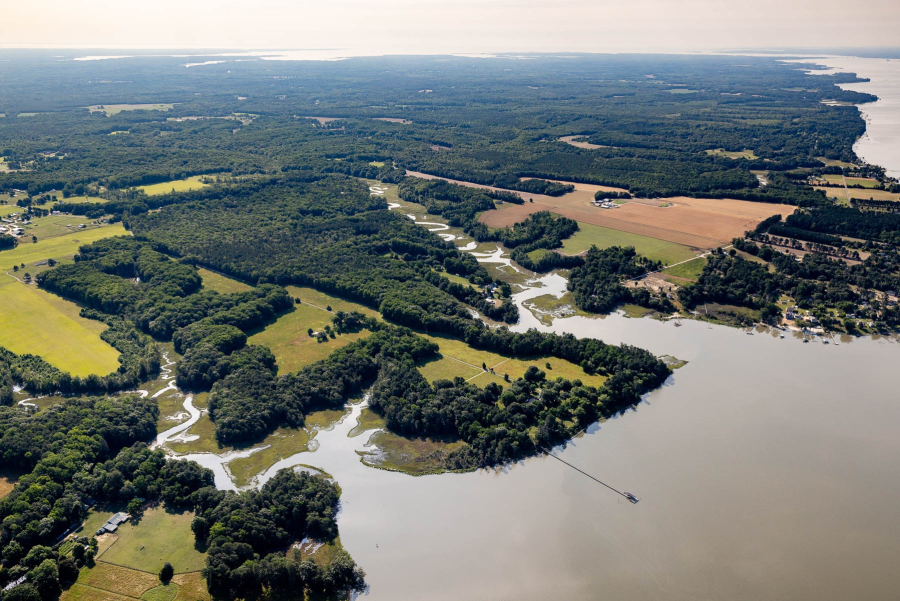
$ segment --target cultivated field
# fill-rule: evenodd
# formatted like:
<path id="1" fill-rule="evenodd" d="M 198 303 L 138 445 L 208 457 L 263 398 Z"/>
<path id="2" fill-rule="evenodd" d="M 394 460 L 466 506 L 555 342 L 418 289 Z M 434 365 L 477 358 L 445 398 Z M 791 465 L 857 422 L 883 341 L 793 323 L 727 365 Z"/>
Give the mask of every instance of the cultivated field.
<path id="1" fill-rule="evenodd" d="M 198 189 L 208 186 L 201 179 L 207 176 L 194 176 L 189 178 L 143 186 L 139 186 L 135 189 L 142 190 L 149 196 L 165 194 L 172 192 L 180 192 Z"/>
<path id="2" fill-rule="evenodd" d="M 62 594 L 61 601 L 123 601 L 137 599 L 145 601 L 207 601 L 211 598 L 206 590 L 206 585 L 199 572 L 176 575 L 168 586 L 161 585 L 156 575 L 98 561 L 94 567 L 82 569 L 75 584 Z"/>
<path id="3" fill-rule="evenodd" d="M 80 246 L 88 244 L 100 239 L 115 236 L 129 234 L 120 223 L 97 228 L 77 231 L 67 235 L 43 240 L 39 239 L 38 243 L 34 244 L 29 241 L 23 242 L 15 249 L 0 252 L 0 271 L 7 271 L 12 269 L 14 265 L 24 264 L 28 265 L 35 262 L 51 258 L 58 259 L 74 255 Z"/>
<path id="4" fill-rule="evenodd" d="M 521 221 L 534 212 L 545 210 L 585 223 L 675 243 L 692 248 L 707 249 L 722 245 L 752 229 L 762 220 L 777 213 L 786 216 L 794 212 L 794 207 L 725 199 L 700 199 L 684 197 L 629 201 L 615 209 L 600 209 L 590 205 L 589 200 L 597 187 L 574 183 L 577 191 L 556 198 L 529 194 L 533 201 L 520 205 L 505 204 L 501 209 L 484 213 L 481 217 L 481 222 L 493 227 L 509 226 Z"/>
<path id="5" fill-rule="evenodd" d="M 105 375 L 117 370 L 119 366 L 117 350 L 100 339 L 100 334 L 108 327 L 102 322 L 80 318 L 80 306 L 31 285 L 26 285 L 3 275 L 4 280 L 0 281 L 0 345 L 17 354 L 30 354 L 39 355 L 52 365 L 73 375 L 84 377 L 92 374 Z"/>
<path id="6" fill-rule="evenodd" d="M 589 204 L 596 191 L 625 191 L 617 188 L 561 181 L 575 185 L 575 191 L 559 197 L 511 191 L 528 201 L 521 205 L 505 203 L 500 209 L 483 213 L 479 219 L 490 227 L 506 227 L 522 221 L 535 212 L 546 210 L 585 223 L 666 241 L 697 249 L 708 249 L 722 245 L 752 229 L 762 220 L 777 213 L 786 216 L 795 211 L 793 207 L 727 199 L 701 199 L 682 197 L 631 200 L 615 209 L 600 209 Z M 497 189 L 486 186 L 453 180 L 446 180 L 457 184 L 486 189 Z M 446 179 L 415 172 L 406 172 L 409 175 L 426 179 Z"/>

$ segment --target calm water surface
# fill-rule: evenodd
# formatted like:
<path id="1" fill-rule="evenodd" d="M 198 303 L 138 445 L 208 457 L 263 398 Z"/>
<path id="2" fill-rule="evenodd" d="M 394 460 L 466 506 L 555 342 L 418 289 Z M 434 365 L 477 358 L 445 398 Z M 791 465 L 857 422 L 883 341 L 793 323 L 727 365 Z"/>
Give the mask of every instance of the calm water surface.
<path id="1" fill-rule="evenodd" d="M 807 60 L 830 68 L 824 73 L 851 72 L 872 80 L 866 83 L 841 84 L 840 88 L 873 94 L 880 98 L 876 102 L 859 105 L 859 109 L 867 123 L 867 131 L 855 144 L 854 149 L 859 156 L 869 163 L 884 166 L 889 175 L 900 179 L 900 60 L 851 57 L 831 57 Z"/>

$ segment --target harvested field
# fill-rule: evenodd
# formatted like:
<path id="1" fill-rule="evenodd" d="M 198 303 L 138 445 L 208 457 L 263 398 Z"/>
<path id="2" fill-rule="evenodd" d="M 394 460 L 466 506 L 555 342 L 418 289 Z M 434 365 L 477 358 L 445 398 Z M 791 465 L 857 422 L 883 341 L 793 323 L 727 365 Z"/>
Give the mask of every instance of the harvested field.
<path id="1" fill-rule="evenodd" d="M 306 116 L 302 116 L 298 118 L 316 120 L 320 125 L 324 125 L 330 122 L 339 120 L 344 119 L 339 117 L 322 117 Z"/>
<path id="2" fill-rule="evenodd" d="M 683 197 L 629 201 L 615 209 L 599 209 L 589 204 L 597 190 L 616 191 L 621 189 L 569 182 L 574 185 L 576 191 L 559 197 L 511 191 L 523 198 L 533 200 L 522 205 L 505 204 L 498 210 L 485 212 L 479 220 L 491 227 L 506 227 L 522 221 L 531 214 L 545 210 L 586 223 L 703 249 L 713 248 L 725 244 L 751 230 L 762 220 L 774 214 L 780 214 L 784 217 L 793 213 L 795 207 L 726 199 L 703 199 Z M 492 190 L 497 188 L 453 180 L 446 180 L 458 184 Z M 447 179 L 409 171 L 408 175 L 427 179 Z"/>

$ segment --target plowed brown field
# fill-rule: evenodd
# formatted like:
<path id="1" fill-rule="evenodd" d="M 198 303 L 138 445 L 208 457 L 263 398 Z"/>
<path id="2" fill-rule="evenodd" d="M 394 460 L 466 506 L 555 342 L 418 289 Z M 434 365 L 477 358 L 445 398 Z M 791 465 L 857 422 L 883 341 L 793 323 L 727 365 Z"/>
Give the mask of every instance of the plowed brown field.
<path id="1" fill-rule="evenodd" d="M 620 189 L 593 185 L 573 183 L 575 191 L 560 197 L 514 192 L 523 198 L 534 200 L 521 205 L 504 204 L 500 209 L 483 213 L 480 220 L 491 227 L 504 227 L 520 222 L 533 213 L 545 210 L 582 222 L 606 227 L 698 248 L 711 248 L 729 243 L 734 238 L 755 227 L 760 221 L 774 214 L 789 215 L 795 210 L 792 206 L 750 202 L 731 199 L 709 199 L 681 197 L 658 199 L 636 199 L 614 209 L 602 209 L 590 205 L 596 191 L 615 191 Z M 447 179 L 409 171 L 408 175 L 430 179 Z M 451 180 L 446 180 L 457 184 L 497 190 L 491 187 Z"/>

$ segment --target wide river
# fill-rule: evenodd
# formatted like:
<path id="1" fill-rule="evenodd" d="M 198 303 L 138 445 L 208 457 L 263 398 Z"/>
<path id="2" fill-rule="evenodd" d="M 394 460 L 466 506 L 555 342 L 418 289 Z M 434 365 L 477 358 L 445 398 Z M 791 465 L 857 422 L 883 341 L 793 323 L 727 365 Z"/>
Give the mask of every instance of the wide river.
<path id="1" fill-rule="evenodd" d="M 397 601 L 698 600 L 895 600 L 900 591 L 900 344 L 890 340 L 857 339 L 839 344 L 811 343 L 684 320 L 682 328 L 668 322 L 612 316 L 605 319 L 565 318 L 545 328 L 524 309 L 521 325 L 632 344 L 689 361 L 662 388 L 648 395 L 638 409 L 598 425 L 557 453 L 569 463 L 642 499 L 635 506 L 565 465 L 544 456 L 502 469 L 416 478 L 363 466 L 355 451 L 363 448 L 367 436 L 347 437 L 360 407 L 332 430 L 318 433 L 318 450 L 303 454 L 302 462 L 326 470 L 343 488 L 339 525 L 343 544 L 368 574 L 368 599 Z M 874 79 L 870 88 L 898 112 L 900 61 L 891 72 L 848 67 Z M 869 105 L 870 139 L 875 139 L 881 112 Z M 562 279 L 552 275 L 541 292 L 559 289 Z M 538 293 L 527 290 L 516 297 L 519 302 Z M 900 163 L 884 161 L 888 169 L 900 171 Z"/>
<path id="2" fill-rule="evenodd" d="M 870 163 L 883 166 L 891 177 L 900 178 L 900 60 L 851 57 L 830 57 L 805 60 L 828 67 L 828 71 L 819 71 L 813 72 L 825 75 L 837 72 L 857 73 L 861 77 L 871 79 L 867 82 L 839 85 L 845 89 L 868 93 L 879 96 L 876 102 L 859 105 L 859 109 L 867 123 L 867 131 L 855 144 L 854 149 L 861 158 Z"/>

